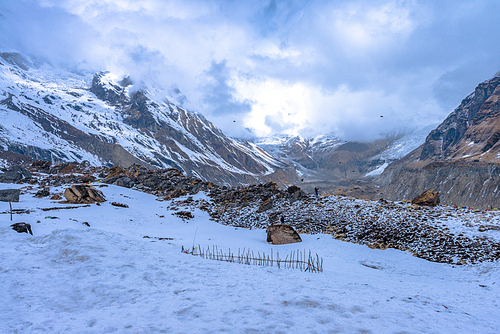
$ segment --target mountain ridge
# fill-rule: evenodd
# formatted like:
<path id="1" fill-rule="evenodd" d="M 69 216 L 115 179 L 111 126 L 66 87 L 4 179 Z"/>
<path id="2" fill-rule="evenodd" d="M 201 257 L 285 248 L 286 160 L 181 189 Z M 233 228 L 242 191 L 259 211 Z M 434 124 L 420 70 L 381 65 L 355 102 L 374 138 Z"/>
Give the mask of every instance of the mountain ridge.
<path id="1" fill-rule="evenodd" d="M 162 101 L 153 101 L 145 89 L 133 90 L 133 81 L 127 76 L 117 83 L 107 71 L 98 72 L 91 77 L 68 72 L 58 73 L 44 63 L 43 68 L 19 54 L 0 53 L 0 115 L 3 125 L 0 129 L 0 144 L 3 150 L 24 155 L 36 159 L 42 159 L 58 162 L 88 160 L 92 165 L 115 164 L 127 166 L 133 164 L 143 165 L 152 168 L 175 167 L 188 174 L 221 184 L 234 185 L 266 181 L 274 174 L 279 175 L 280 182 L 289 183 L 295 176 L 292 168 L 285 163 L 274 158 L 252 143 L 236 140 L 226 136 L 201 114 L 189 112 L 169 101 L 167 97 Z"/>
<path id="2" fill-rule="evenodd" d="M 480 208 L 500 207 L 500 199 L 497 195 L 500 176 L 500 76 L 496 76 L 479 84 L 441 124 L 429 133 L 424 143 L 401 159 L 391 164 L 378 178 L 378 182 L 383 189 L 383 193 L 387 198 L 410 199 L 426 189 L 434 188 L 442 194 L 441 199 L 443 203 Z"/>

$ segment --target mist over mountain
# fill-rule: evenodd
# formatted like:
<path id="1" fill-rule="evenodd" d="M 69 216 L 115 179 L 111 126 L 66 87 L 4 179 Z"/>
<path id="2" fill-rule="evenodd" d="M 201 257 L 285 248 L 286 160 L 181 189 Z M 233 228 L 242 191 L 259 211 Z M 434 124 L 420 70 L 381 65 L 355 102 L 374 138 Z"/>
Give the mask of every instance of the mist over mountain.
<path id="1" fill-rule="evenodd" d="M 288 178 L 294 178 L 295 173 L 287 164 L 274 158 L 253 144 L 229 138 L 199 113 L 188 112 L 171 101 L 185 98 L 179 90 L 161 100 L 154 99 L 157 92 L 135 87 L 130 77 L 118 78 L 108 71 L 82 75 L 56 69 L 16 53 L 2 52 L 0 56 L 0 144 L 3 151 L 39 160 L 46 160 L 56 163 L 87 160 L 92 165 L 115 164 L 125 166 L 137 164 L 153 168 L 175 167 L 187 174 L 222 184 L 246 184 L 265 180 L 278 172 L 277 179 L 289 183 Z"/>
<path id="2" fill-rule="evenodd" d="M 310 191 L 319 183 L 325 191 L 334 189 L 337 182 L 369 178 L 379 174 L 392 162 L 421 143 L 424 138 L 423 132 L 394 134 L 373 142 L 346 142 L 333 134 L 304 138 L 297 136 L 283 135 L 246 141 L 229 137 L 199 113 L 186 110 L 180 106 L 188 99 L 177 87 L 167 92 L 138 84 L 129 76 L 120 76 L 108 71 L 77 73 L 54 68 L 38 59 L 16 53 L 1 52 L 0 57 L 0 108 L 2 119 L 0 137 L 3 158 L 9 161 L 25 161 L 29 159 L 47 160 L 53 163 L 88 161 L 91 165 L 123 165 L 139 164 L 152 168 L 175 167 L 187 174 L 220 184 L 237 185 L 272 180 L 283 185 L 296 184 Z"/>
<path id="3" fill-rule="evenodd" d="M 106 70 L 120 79 L 129 75 L 136 89 L 147 90 L 151 96 L 161 100 L 169 92 L 180 90 L 187 99 L 171 101 L 184 109 L 199 112 L 228 136 L 247 139 L 284 134 L 306 138 L 332 133 L 343 140 L 366 142 L 384 138 L 384 134 L 412 130 L 439 123 L 478 83 L 485 80 L 500 67 L 498 44 L 484 37 L 484 31 L 498 31 L 499 22 L 494 14 L 499 5 L 496 0 L 452 1 L 335 1 L 258 1 L 248 2 L 191 0 L 105 1 L 8 0 L 0 2 L 0 50 L 34 56 L 57 69 L 93 73 Z"/>

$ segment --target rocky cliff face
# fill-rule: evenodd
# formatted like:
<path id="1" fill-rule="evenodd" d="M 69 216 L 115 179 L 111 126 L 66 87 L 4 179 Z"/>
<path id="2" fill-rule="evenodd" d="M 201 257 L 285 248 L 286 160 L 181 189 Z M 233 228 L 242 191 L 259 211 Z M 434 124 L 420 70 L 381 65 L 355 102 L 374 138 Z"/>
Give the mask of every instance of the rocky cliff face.
<path id="1" fill-rule="evenodd" d="M 426 189 L 433 188 L 441 192 L 442 203 L 483 208 L 496 207 L 500 206 L 500 198 L 497 194 L 500 177 L 500 77 L 497 76 L 478 85 L 473 93 L 466 97 L 462 102 L 436 129 L 432 130 L 422 145 L 402 159 L 390 165 L 378 180 L 384 187 L 383 194 L 389 198 L 400 199 L 410 199 Z"/>
<path id="2" fill-rule="evenodd" d="M 100 72 L 90 76 L 52 70 L 46 66 L 42 67 L 18 54 L 0 53 L 0 149 L 33 158 L 58 162 L 87 160 L 93 165 L 112 164 L 126 166 L 134 164 L 155 168 L 175 167 L 190 175 L 221 184 L 233 185 L 253 183 L 266 180 L 275 174 L 280 176 L 281 183 L 288 183 L 296 176 L 288 164 L 274 158 L 255 145 L 227 137 L 200 114 L 189 112 L 168 100 L 158 101 L 151 98 L 147 90 L 135 90 L 131 78 L 116 79 L 108 72 Z"/>

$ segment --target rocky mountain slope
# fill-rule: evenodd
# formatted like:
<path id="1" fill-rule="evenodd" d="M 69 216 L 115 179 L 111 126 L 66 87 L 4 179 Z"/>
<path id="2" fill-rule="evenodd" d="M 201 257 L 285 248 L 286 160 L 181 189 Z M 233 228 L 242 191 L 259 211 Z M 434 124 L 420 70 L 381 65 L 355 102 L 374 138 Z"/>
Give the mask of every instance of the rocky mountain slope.
<path id="1" fill-rule="evenodd" d="M 112 73 L 80 74 L 53 68 L 48 65 L 15 53 L 0 53 L 0 146 L 3 158 L 23 157 L 54 162 L 87 161 L 92 165 L 112 164 L 126 166 L 136 164 L 154 168 L 174 167 L 190 175 L 221 184 L 235 185 L 246 184 L 273 179 L 286 184 L 297 177 L 291 167 L 268 154 L 254 144 L 229 138 L 200 114 L 187 111 L 171 101 L 183 95 L 177 90 L 175 98 L 156 101 L 147 89 L 138 89 L 130 78 L 114 78 Z"/>
<path id="2" fill-rule="evenodd" d="M 280 160 L 287 161 L 293 165 L 301 180 L 297 184 L 311 193 L 316 185 L 324 192 L 349 194 L 354 196 L 366 198 L 373 198 L 380 191 L 370 183 L 374 177 L 382 173 L 389 164 L 404 156 L 423 142 L 427 133 L 431 129 L 426 129 L 390 136 L 371 142 L 346 142 L 333 135 L 325 135 L 307 138 L 296 136 L 281 135 L 257 140 L 255 144 L 262 148 Z"/>
<path id="3" fill-rule="evenodd" d="M 496 76 L 479 84 L 473 93 L 466 97 L 461 103 L 438 127 L 430 132 L 424 143 L 401 160 L 394 163 L 386 169 L 379 179 L 380 184 L 384 187 L 384 193 L 388 198 L 409 199 L 417 195 L 425 189 L 434 188 L 442 193 L 441 198 L 444 203 L 482 208 L 496 207 L 500 206 L 500 198 L 498 194 L 500 179 L 500 73 Z"/>

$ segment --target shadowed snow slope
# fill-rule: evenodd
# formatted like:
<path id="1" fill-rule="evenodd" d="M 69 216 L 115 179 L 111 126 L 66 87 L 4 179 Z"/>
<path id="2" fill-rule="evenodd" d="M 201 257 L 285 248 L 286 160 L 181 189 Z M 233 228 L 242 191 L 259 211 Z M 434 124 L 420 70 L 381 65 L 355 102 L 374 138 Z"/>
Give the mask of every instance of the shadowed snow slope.
<path id="1" fill-rule="evenodd" d="M 155 196 L 116 186 L 100 187 L 108 201 L 99 206 L 94 205 L 73 209 L 44 211 L 40 209 L 67 205 L 32 196 L 37 191 L 24 188 L 19 203 L 13 203 L 14 209 L 30 209 L 31 214 L 15 214 L 12 223 L 6 213 L 0 214 L 0 296 L 0 333 L 111 333 L 205 333 L 216 332 L 317 333 L 497 333 L 500 325 L 499 290 L 499 263 L 493 262 L 458 267 L 426 261 L 397 250 L 374 250 L 365 246 L 334 240 L 328 235 L 302 235 L 302 244 L 274 246 L 267 244 L 265 230 L 238 228 L 216 224 L 202 211 L 193 211 L 195 218 L 186 222 L 171 214 L 168 201 L 157 201 Z M 312 274 L 295 270 L 243 265 L 202 259 L 180 252 L 182 246 L 191 247 L 194 243 L 201 246 L 216 245 L 223 250 L 245 248 L 258 252 L 278 251 L 284 253 L 299 248 L 313 251 L 324 258 L 324 272 Z M 16 222 L 26 222 L 32 224 L 33 236 L 13 231 L 9 226 Z M 114 207 L 111 202 L 127 204 L 129 208 Z M 1 189 L 19 187 L 11 184 L 0 184 Z M 3 210 L 8 210 L 8 204 L 1 202 Z M 202 193 L 193 197 L 208 199 Z M 56 191 L 62 192 L 64 188 L 51 188 Z"/>

